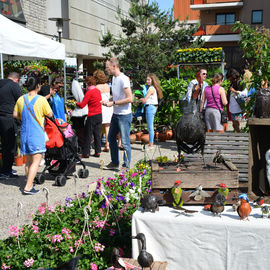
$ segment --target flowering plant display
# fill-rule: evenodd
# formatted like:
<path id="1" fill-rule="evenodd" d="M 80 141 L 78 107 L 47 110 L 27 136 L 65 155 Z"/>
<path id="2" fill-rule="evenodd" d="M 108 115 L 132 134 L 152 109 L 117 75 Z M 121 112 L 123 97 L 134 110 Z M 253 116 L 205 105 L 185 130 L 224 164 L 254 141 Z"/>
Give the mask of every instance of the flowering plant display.
<path id="1" fill-rule="evenodd" d="M 34 63 L 36 64 L 31 64 L 25 67 L 24 69 L 24 73 L 28 75 L 37 76 L 47 76 L 51 74 L 52 73 L 50 69 L 46 66 L 38 63 Z"/>
<path id="2" fill-rule="evenodd" d="M 178 57 L 179 63 L 200 63 L 219 62 L 223 61 L 224 57 L 224 53 L 222 47 L 217 47 L 219 48 L 196 48 L 192 49 L 192 48 L 183 49 L 179 49 L 178 52 Z"/>
<path id="3" fill-rule="evenodd" d="M 124 256 L 131 256 L 131 222 L 132 214 L 137 210 L 142 196 L 150 192 L 151 180 L 150 182 L 151 172 L 150 165 L 140 162 L 134 168 L 128 171 L 119 173 L 107 179 L 103 178 L 99 178 L 96 182 L 89 184 L 89 193 L 75 194 L 75 198 L 71 198 L 67 197 L 63 206 L 58 203 L 54 205 L 47 205 L 47 203 L 42 203 L 33 218 L 31 225 L 24 225 L 21 229 L 14 225 L 9 227 L 10 236 L 4 240 L 0 240 L 0 247 L 1 269 L 36 269 L 39 267 L 48 268 L 52 268 L 65 262 L 78 255 L 81 257 L 78 264 L 78 269 L 104 269 L 111 265 L 110 259 L 113 247 L 118 247 Z"/>

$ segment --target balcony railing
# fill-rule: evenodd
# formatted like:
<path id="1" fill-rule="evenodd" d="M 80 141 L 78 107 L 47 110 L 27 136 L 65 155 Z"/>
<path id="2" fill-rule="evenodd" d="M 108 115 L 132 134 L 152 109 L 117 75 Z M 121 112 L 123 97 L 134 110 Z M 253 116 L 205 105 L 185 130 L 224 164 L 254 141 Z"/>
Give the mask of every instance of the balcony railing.
<path id="1" fill-rule="evenodd" d="M 240 32 L 238 31 L 234 32 L 232 29 L 233 25 L 220 25 L 211 24 L 207 25 L 202 25 L 194 35 L 198 35 L 196 36 L 203 35 L 226 35 L 237 34 Z"/>
<path id="2" fill-rule="evenodd" d="M 203 10 L 214 9 L 218 9 L 223 8 L 221 9 L 228 8 L 240 8 L 244 5 L 243 0 L 190 0 L 190 8 L 193 10 Z"/>
<path id="3" fill-rule="evenodd" d="M 209 4 L 225 3 L 236 2 L 243 2 L 243 0 L 190 0 L 190 4 L 193 5 Z"/>

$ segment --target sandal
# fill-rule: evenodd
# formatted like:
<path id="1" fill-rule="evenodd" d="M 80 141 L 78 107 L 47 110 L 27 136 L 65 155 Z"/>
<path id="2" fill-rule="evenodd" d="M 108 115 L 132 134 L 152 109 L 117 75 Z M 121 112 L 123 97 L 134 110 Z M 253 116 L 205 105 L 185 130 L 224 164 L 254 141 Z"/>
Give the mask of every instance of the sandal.
<path id="1" fill-rule="evenodd" d="M 109 148 L 106 148 L 106 146 L 103 150 L 103 152 L 109 152 Z"/>

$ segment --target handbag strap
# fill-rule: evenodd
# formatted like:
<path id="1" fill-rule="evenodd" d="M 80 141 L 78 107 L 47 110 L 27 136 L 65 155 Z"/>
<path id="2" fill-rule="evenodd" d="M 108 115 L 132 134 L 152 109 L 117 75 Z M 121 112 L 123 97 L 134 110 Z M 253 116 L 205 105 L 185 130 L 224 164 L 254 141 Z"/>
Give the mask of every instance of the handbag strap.
<path id="1" fill-rule="evenodd" d="M 213 93 L 212 86 L 211 87 L 211 92 L 215 103 L 218 108 L 218 109 L 221 114 L 221 111 L 217 103 Z"/>
<path id="2" fill-rule="evenodd" d="M 35 116 L 32 112 L 28 106 L 27 101 L 26 103 L 25 95 L 24 98 L 24 102 L 27 108 L 33 117 L 42 129 L 44 132 L 44 128 L 42 128 L 42 127 Z"/>

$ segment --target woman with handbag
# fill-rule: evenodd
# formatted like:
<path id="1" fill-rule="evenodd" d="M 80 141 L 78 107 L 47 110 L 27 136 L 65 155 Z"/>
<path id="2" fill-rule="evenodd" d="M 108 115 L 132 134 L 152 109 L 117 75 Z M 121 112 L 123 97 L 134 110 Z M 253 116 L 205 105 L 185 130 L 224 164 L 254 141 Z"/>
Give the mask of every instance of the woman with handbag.
<path id="1" fill-rule="evenodd" d="M 223 110 L 224 106 L 227 105 L 227 100 L 224 88 L 221 85 L 223 81 L 223 75 L 220 73 L 216 73 L 212 79 L 211 78 L 212 85 L 206 87 L 204 92 L 203 93 L 201 102 L 200 107 L 201 114 L 206 100 L 205 123 L 206 121 L 207 132 L 224 132 L 223 121 L 224 123 Z"/>
<path id="2" fill-rule="evenodd" d="M 44 126 L 45 116 L 52 117 L 53 115 L 52 110 L 48 102 L 45 97 L 38 95 L 40 88 L 40 77 L 29 77 L 27 83 L 27 88 L 29 93 L 20 97 L 17 101 L 14 110 L 13 117 L 22 120 L 20 142 L 20 149 L 22 154 L 26 155 L 26 159 L 25 170 L 27 181 L 22 194 L 26 194 L 35 195 L 40 191 L 34 188 L 33 182 L 36 175 L 43 155 L 46 151 L 45 140 L 45 135 Z"/>

